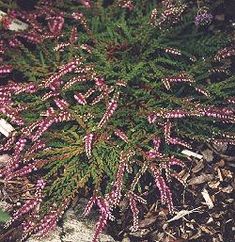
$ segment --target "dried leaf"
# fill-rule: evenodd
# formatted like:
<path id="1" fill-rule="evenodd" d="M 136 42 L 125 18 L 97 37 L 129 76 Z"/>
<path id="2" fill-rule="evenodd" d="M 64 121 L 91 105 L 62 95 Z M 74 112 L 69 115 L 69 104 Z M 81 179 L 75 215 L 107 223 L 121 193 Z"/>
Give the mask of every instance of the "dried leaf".
<path id="1" fill-rule="evenodd" d="M 213 146 L 217 152 L 224 153 L 228 148 L 228 144 L 226 143 L 219 143 L 217 144 L 213 144 Z"/>
<path id="2" fill-rule="evenodd" d="M 202 174 L 202 175 L 195 177 L 189 180 L 188 184 L 191 185 L 196 185 L 211 181 L 214 177 L 212 174 Z"/>
<path id="3" fill-rule="evenodd" d="M 201 229 L 197 229 L 197 233 L 190 237 L 190 240 L 194 240 L 200 238 L 202 236 L 202 232 Z M 195 228 L 194 229 L 195 231 Z"/>
<path id="4" fill-rule="evenodd" d="M 156 215 L 154 215 L 150 217 L 147 217 L 139 222 L 139 228 L 145 228 L 149 226 L 156 221 L 156 220 L 158 216 Z"/>
<path id="5" fill-rule="evenodd" d="M 227 178 L 225 179 L 232 178 L 233 178 L 233 173 L 231 171 L 226 169 L 222 169 L 221 171 L 223 176 Z"/>
<path id="6" fill-rule="evenodd" d="M 178 220 L 186 216 L 187 215 L 192 214 L 190 213 L 199 212 L 200 214 L 200 210 L 197 210 L 200 208 L 196 208 L 192 210 L 182 210 L 175 215 L 174 217 L 167 221 L 168 223 L 173 221 Z"/>
<path id="7" fill-rule="evenodd" d="M 220 181 L 212 181 L 208 183 L 208 186 L 213 189 L 217 189 L 219 187 L 220 183 Z"/>
<path id="8" fill-rule="evenodd" d="M 234 189 L 233 188 L 231 185 L 229 185 L 221 190 L 223 191 L 221 192 L 228 193 L 232 193 Z"/>
<path id="9" fill-rule="evenodd" d="M 201 152 L 203 156 L 204 159 L 208 162 L 209 162 L 213 161 L 214 157 L 213 155 L 213 151 L 209 149 L 207 149 Z"/>
<path id="10" fill-rule="evenodd" d="M 192 168 L 192 170 L 195 174 L 196 173 L 200 171 L 204 168 L 204 163 L 203 159 L 202 159 L 198 161 L 195 167 Z"/>

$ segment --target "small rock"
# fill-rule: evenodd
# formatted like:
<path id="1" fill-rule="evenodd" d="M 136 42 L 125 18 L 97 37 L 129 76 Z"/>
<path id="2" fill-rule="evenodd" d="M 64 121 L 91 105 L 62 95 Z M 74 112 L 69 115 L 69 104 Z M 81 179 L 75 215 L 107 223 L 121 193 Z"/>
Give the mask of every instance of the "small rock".
<path id="1" fill-rule="evenodd" d="M 30 237 L 27 241 L 28 242 L 61 242 L 61 236 L 60 236 L 62 232 L 62 229 L 61 228 L 57 226 L 57 227 L 46 236 L 42 238 L 39 238 L 35 236 Z"/>
<path id="2" fill-rule="evenodd" d="M 63 225 L 63 230 L 64 232 L 61 238 L 63 242 L 71 242 L 75 241 L 84 242 L 91 242 L 94 235 L 95 228 L 95 224 L 91 222 L 87 221 L 79 221 L 76 217 L 75 212 L 71 209 L 65 213 Z M 101 234 L 100 237 L 100 242 L 115 242 L 115 241 L 111 236 L 103 234 Z"/>
<path id="3" fill-rule="evenodd" d="M 86 221 L 79 221 L 76 216 L 74 210 L 70 209 L 65 213 L 64 217 L 63 226 L 61 227 L 57 226 L 55 230 L 50 233 L 47 237 L 43 238 L 37 238 L 33 236 L 28 240 L 26 241 L 29 242 L 62 242 L 60 241 L 67 242 L 91 242 L 94 234 L 95 228 L 95 224 L 91 222 Z M 115 242 L 115 240 L 110 236 L 108 235 L 102 234 L 101 233 L 99 242 Z"/>

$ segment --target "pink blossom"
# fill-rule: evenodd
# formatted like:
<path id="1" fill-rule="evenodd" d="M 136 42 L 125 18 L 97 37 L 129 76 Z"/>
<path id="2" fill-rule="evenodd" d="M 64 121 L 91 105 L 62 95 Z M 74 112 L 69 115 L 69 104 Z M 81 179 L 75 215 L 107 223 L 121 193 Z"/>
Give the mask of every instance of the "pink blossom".
<path id="1" fill-rule="evenodd" d="M 0 66 L 0 75 L 2 75 L 6 74 L 11 73 L 13 69 L 12 65 L 4 65 Z"/>
<path id="2" fill-rule="evenodd" d="M 92 152 L 91 153 L 92 149 L 92 145 L 94 140 L 93 141 L 94 137 L 94 134 L 92 133 L 88 133 L 85 137 L 85 148 L 86 154 L 88 158 L 91 158 Z"/>
<path id="3" fill-rule="evenodd" d="M 151 170 L 152 170 L 155 181 L 155 183 L 160 192 L 161 200 L 162 203 L 166 203 L 171 214 L 173 212 L 174 208 L 172 200 L 172 195 L 170 189 L 166 184 L 164 178 L 159 174 L 158 169 L 152 166 Z"/>
<path id="4" fill-rule="evenodd" d="M 124 142 L 128 143 L 129 142 L 128 138 L 125 133 L 121 130 L 120 129 L 116 129 L 114 132 L 114 134 L 124 141 Z"/>
<path id="5" fill-rule="evenodd" d="M 85 98 L 83 94 L 79 93 L 75 94 L 74 93 L 74 97 L 78 103 L 82 105 L 86 105 L 87 103 Z"/>
<path id="6" fill-rule="evenodd" d="M 99 123 L 98 126 L 100 128 L 108 121 L 113 114 L 115 110 L 116 110 L 118 105 L 117 104 L 117 100 L 119 95 L 117 95 L 109 102 L 108 107 L 105 113 Z"/>

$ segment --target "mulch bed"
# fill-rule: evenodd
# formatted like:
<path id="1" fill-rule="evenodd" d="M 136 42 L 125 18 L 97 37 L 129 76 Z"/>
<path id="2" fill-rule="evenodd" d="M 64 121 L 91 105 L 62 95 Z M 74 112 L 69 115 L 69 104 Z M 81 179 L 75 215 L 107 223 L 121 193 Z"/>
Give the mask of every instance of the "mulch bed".
<path id="1" fill-rule="evenodd" d="M 148 242 L 152 241 L 175 242 L 188 241 L 193 242 L 217 242 L 221 241 L 230 242 L 235 241 L 235 225 L 234 221 L 235 215 L 235 206 L 234 199 L 235 179 L 234 175 L 235 167 L 235 157 L 230 156 L 233 152 L 232 147 L 227 148 L 225 147 L 211 147 L 213 150 L 203 147 L 202 152 L 204 158 L 200 160 L 194 159 L 187 163 L 187 168 L 180 172 L 181 179 L 187 180 L 186 187 L 173 180 L 170 184 L 173 194 L 173 200 L 175 204 L 175 214 L 169 215 L 167 209 L 159 203 L 159 195 L 155 190 L 154 194 L 150 194 L 146 207 L 141 206 L 140 210 L 145 211 L 149 210 L 146 216 L 140 218 L 140 229 L 136 232 L 130 232 L 131 222 L 131 215 L 126 212 L 121 213 L 118 220 L 108 226 L 108 231 L 115 239 L 123 241 L 135 241 Z M 157 202 L 152 202 L 151 196 L 158 196 Z M 121 211 L 125 211 L 126 204 L 124 202 Z"/>

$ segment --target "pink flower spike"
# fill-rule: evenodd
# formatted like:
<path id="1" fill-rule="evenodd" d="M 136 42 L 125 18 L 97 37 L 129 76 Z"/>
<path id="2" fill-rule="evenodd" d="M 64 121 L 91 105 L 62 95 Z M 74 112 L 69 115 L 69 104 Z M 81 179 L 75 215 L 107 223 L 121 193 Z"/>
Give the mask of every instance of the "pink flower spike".
<path id="1" fill-rule="evenodd" d="M 155 122 L 157 118 L 157 114 L 156 116 L 153 112 L 152 114 L 149 114 L 147 118 L 149 123 L 151 124 L 155 123 Z"/>
<path id="2" fill-rule="evenodd" d="M 139 227 L 139 210 L 137 206 L 137 203 L 133 196 L 129 195 L 129 202 L 132 214 L 133 220 L 133 226 L 131 228 L 132 231 L 137 231 Z"/>
<path id="3" fill-rule="evenodd" d="M 83 6 L 87 8 L 91 8 L 91 1 L 89 0 L 79 0 L 79 1 Z"/>
<path id="4" fill-rule="evenodd" d="M 43 149 L 47 146 L 46 145 L 43 141 L 39 140 L 38 140 L 35 142 L 34 143 L 29 150 L 27 154 L 27 155 L 31 155 L 35 152 L 39 150 Z"/>
<path id="5" fill-rule="evenodd" d="M 34 44 L 39 44 L 43 41 L 43 37 L 39 34 L 35 32 L 29 32 L 27 33 L 21 33 L 17 34 L 17 37 L 21 37 L 25 39 L 25 40 Z"/>
<path id="6" fill-rule="evenodd" d="M 167 121 L 164 125 L 164 137 L 166 141 L 167 144 L 169 144 L 169 142 L 171 131 L 172 124 L 171 123 L 168 119 Z"/>
<path id="7" fill-rule="evenodd" d="M 235 97 L 230 97 L 232 98 L 228 98 L 227 101 L 228 103 L 235 104 Z"/>
<path id="8" fill-rule="evenodd" d="M 133 2 L 130 0 L 119 0 L 118 4 L 121 8 L 126 9 L 130 10 L 129 11 L 133 10 L 134 6 Z"/>
<path id="9" fill-rule="evenodd" d="M 100 78 L 97 77 L 95 78 L 94 79 L 96 86 L 100 88 L 104 85 L 105 85 L 105 81 L 104 78 L 98 77 Z"/>
<path id="10" fill-rule="evenodd" d="M 170 213 L 172 213 L 174 209 L 173 203 L 172 200 L 172 194 L 170 190 L 170 189 L 165 182 L 164 178 L 160 175 L 158 169 L 154 167 L 153 166 L 151 170 L 152 170 L 155 181 L 155 183 L 160 192 L 161 201 L 162 203 L 166 203 L 168 207 Z"/>
<path id="11" fill-rule="evenodd" d="M 38 179 L 40 180 L 37 180 L 36 188 L 37 192 L 40 192 L 43 188 L 44 190 L 44 188 L 46 184 L 46 182 L 42 179 Z"/>
<path id="12" fill-rule="evenodd" d="M 12 217 L 12 221 L 11 222 L 15 221 L 16 220 L 20 217 L 29 212 L 34 208 L 41 202 L 41 198 L 37 197 L 38 198 L 31 199 L 26 201 L 21 208 L 20 208 L 15 212 L 14 213 Z"/>
<path id="13" fill-rule="evenodd" d="M 176 165 L 181 167 L 185 167 L 185 166 L 184 162 L 179 159 L 178 159 L 173 156 L 171 156 L 168 164 L 169 166 L 173 166 Z"/>
<path id="14" fill-rule="evenodd" d="M 22 168 L 16 171 L 12 172 L 11 172 L 8 174 L 7 175 L 5 178 L 5 180 L 10 180 L 15 177 L 17 177 L 17 178 L 25 176 L 30 173 L 34 170 L 34 171 L 38 169 L 37 168 L 34 164 L 29 164 L 27 165 L 26 165 Z"/>
<path id="15" fill-rule="evenodd" d="M 125 142 L 128 143 L 129 142 L 128 138 L 124 132 L 119 129 L 116 129 L 114 132 L 114 134 Z"/>
<path id="16" fill-rule="evenodd" d="M 119 166 L 118 165 L 118 170 L 116 174 L 116 178 L 114 183 L 113 186 L 112 191 L 105 196 L 106 199 L 110 205 L 110 206 L 115 207 L 119 204 L 122 195 L 121 192 L 123 184 L 123 179 L 126 169 L 125 158 L 123 158 L 123 154 L 121 154 Z"/>
<path id="17" fill-rule="evenodd" d="M 96 195 L 93 195 L 90 199 L 85 208 L 83 214 L 83 216 L 87 216 L 90 212 L 95 203 L 96 203 L 97 197 Z"/>
<path id="18" fill-rule="evenodd" d="M 86 154 L 89 160 L 91 158 L 92 152 L 92 145 L 94 137 L 94 134 L 92 133 L 88 133 L 85 137 L 85 148 Z"/>
<path id="19" fill-rule="evenodd" d="M 160 145 L 161 143 L 161 139 L 159 137 L 155 137 L 153 140 L 153 142 L 154 150 L 159 151 Z"/>
<path id="20" fill-rule="evenodd" d="M 54 51 L 58 51 L 63 52 L 65 48 L 66 47 L 71 45 L 71 44 L 67 42 L 65 43 L 60 43 L 58 44 L 54 47 Z"/>
<path id="21" fill-rule="evenodd" d="M 14 48 L 18 48 L 18 47 L 22 46 L 21 40 L 20 42 L 16 37 L 12 37 L 14 38 L 10 39 L 8 43 L 10 47 Z"/>
<path id="22" fill-rule="evenodd" d="M 186 142 L 175 137 L 173 137 L 175 138 L 171 137 L 168 139 L 168 143 L 174 145 L 180 145 L 185 147 L 189 149 L 193 148 L 191 146 L 191 145 Z"/>
<path id="23" fill-rule="evenodd" d="M 131 228 L 132 231 L 137 231 L 139 227 L 139 210 L 137 206 L 137 202 L 144 204 L 146 204 L 146 200 L 141 197 L 137 195 L 132 192 L 129 192 L 128 194 L 129 204 L 132 212 L 133 220 L 133 226 Z"/>
<path id="24" fill-rule="evenodd" d="M 157 154 L 156 150 L 151 150 L 147 152 L 146 153 L 147 159 L 153 159 L 157 157 Z"/>
<path id="25" fill-rule="evenodd" d="M 0 75 L 8 74 L 12 72 L 13 68 L 12 65 L 2 65 L 4 66 L 0 66 Z"/>
<path id="26" fill-rule="evenodd" d="M 58 35 L 60 34 L 64 24 L 64 17 L 62 16 L 55 16 L 53 17 L 49 17 L 47 18 L 48 22 L 48 25 L 50 32 L 54 34 L 54 35 Z"/>
<path id="27" fill-rule="evenodd" d="M 231 47 L 226 47 L 218 51 L 214 58 L 215 61 L 220 61 L 227 58 L 235 55 L 235 50 L 234 46 L 229 46 Z"/>
<path id="28" fill-rule="evenodd" d="M 182 52 L 180 50 L 172 48 L 166 48 L 164 49 L 166 53 L 169 53 L 174 55 L 178 55 L 178 56 L 182 55 Z"/>
<path id="29" fill-rule="evenodd" d="M 98 125 L 99 128 L 103 127 L 103 126 L 110 118 L 113 114 L 115 110 L 116 110 L 118 105 L 117 104 L 117 100 L 119 95 L 118 94 L 109 102 L 108 107 L 105 113 L 100 121 Z"/>
<path id="30" fill-rule="evenodd" d="M 112 214 L 111 216 L 110 208 L 108 202 L 104 199 L 100 197 L 99 196 L 96 200 L 98 206 L 100 211 L 100 216 L 98 222 L 97 222 L 94 236 L 92 242 L 97 242 L 99 241 L 98 238 L 101 233 L 106 225 L 108 220 L 110 219 L 111 221 L 113 218 Z"/>
<path id="31" fill-rule="evenodd" d="M 36 233 L 36 236 L 44 236 L 51 230 L 55 228 L 58 220 L 58 216 L 57 211 L 52 211 L 47 214 L 34 229 L 34 233 Z"/>
<path id="32" fill-rule="evenodd" d="M 70 44 L 74 44 L 78 39 L 77 27 L 76 29 L 75 25 L 73 28 L 72 26 L 71 34 L 70 35 L 69 42 Z"/>
<path id="33" fill-rule="evenodd" d="M 82 95 L 84 94 L 78 93 L 74 95 L 74 97 L 78 103 L 82 105 L 86 105 L 87 103 L 85 97 Z"/>
<path id="34" fill-rule="evenodd" d="M 69 103 L 63 99 L 57 98 L 55 98 L 54 101 L 57 106 L 60 110 L 64 110 L 68 108 L 69 107 Z"/>
<path id="35" fill-rule="evenodd" d="M 44 133 L 44 132 L 50 128 L 50 127 L 54 122 L 54 120 L 52 118 L 48 117 L 44 119 L 38 128 L 38 129 L 34 135 L 32 137 L 32 141 L 34 142 L 38 140 Z"/>

